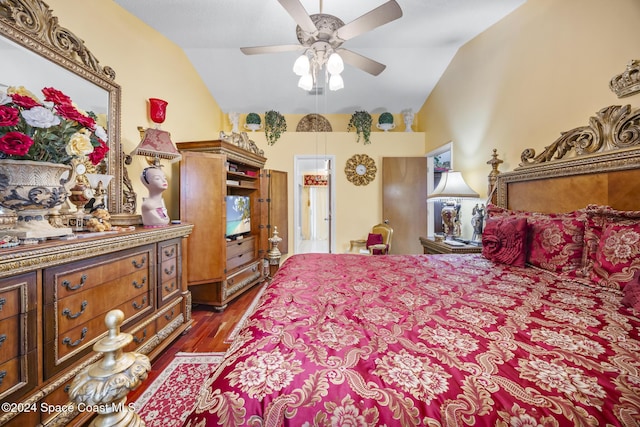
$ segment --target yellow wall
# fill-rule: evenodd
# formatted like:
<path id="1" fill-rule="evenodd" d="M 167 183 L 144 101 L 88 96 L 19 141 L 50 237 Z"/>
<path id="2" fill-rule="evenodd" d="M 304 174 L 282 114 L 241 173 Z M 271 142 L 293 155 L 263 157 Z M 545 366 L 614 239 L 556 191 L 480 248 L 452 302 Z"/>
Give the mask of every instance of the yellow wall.
<path id="1" fill-rule="evenodd" d="M 293 242 L 294 208 L 293 204 L 294 178 L 294 155 L 334 155 L 336 159 L 335 171 L 336 180 L 336 252 L 345 252 L 349 247 L 349 241 L 353 239 L 365 239 L 372 226 L 382 221 L 382 211 L 381 196 L 382 192 L 381 173 L 382 157 L 407 157 L 424 155 L 424 134 L 417 132 L 373 132 L 371 136 L 371 144 L 356 143 L 356 136 L 353 132 L 307 133 L 286 132 L 272 147 L 267 144 L 264 132 L 255 132 L 248 135 L 265 151 L 266 168 L 288 172 L 289 202 L 288 210 L 289 218 L 289 249 L 293 253 Z M 344 169 L 347 159 L 355 154 L 367 154 L 375 161 L 378 171 L 375 179 L 368 186 L 355 186 L 346 179 Z"/>
<path id="2" fill-rule="evenodd" d="M 636 0 L 528 0 L 524 5 L 461 48 L 418 115 L 426 133 L 427 151 L 454 140 L 454 167 L 464 172 L 465 179 L 475 190 L 486 192 L 487 161 L 495 147 L 504 162 L 500 169 L 506 171 L 518 166 L 521 152 L 530 147 L 540 152 L 560 136 L 561 132 L 588 124 L 588 118 L 605 106 L 630 104 L 635 107 L 640 106 L 640 95 L 620 99 L 607 87 L 611 78 L 625 70 L 628 60 L 640 58 L 640 3 Z"/>

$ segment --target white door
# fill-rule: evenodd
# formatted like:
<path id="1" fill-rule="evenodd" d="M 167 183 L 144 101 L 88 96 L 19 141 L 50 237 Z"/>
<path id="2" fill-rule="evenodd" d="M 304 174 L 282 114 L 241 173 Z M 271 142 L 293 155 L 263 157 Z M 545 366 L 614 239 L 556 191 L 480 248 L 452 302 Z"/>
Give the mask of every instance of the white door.
<path id="1" fill-rule="evenodd" d="M 294 253 L 330 253 L 335 251 L 335 245 L 333 237 L 335 228 L 333 221 L 335 187 L 333 177 L 333 170 L 334 156 L 307 156 L 301 155 L 294 157 L 295 190 L 294 195 Z"/>

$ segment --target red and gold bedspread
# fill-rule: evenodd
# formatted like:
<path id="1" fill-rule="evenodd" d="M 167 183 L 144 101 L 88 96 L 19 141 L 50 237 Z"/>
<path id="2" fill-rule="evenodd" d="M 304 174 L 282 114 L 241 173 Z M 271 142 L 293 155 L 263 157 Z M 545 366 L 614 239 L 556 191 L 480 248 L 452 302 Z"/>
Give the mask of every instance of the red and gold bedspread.
<path id="1" fill-rule="evenodd" d="M 493 263 L 478 255 L 435 255 L 378 256 L 307 254 L 290 257 L 283 265 L 221 365 L 203 389 L 197 405 L 185 425 L 308 426 L 573 426 L 637 426 L 640 419 L 640 321 L 620 303 L 621 292 L 559 280 L 554 274 L 537 269 L 512 267 Z"/>

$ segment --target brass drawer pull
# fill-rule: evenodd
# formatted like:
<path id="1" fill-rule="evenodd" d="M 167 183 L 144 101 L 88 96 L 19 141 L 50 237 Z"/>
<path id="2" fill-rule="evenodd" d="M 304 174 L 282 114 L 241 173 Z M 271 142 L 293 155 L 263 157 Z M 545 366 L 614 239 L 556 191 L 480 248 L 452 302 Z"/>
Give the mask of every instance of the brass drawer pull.
<path id="1" fill-rule="evenodd" d="M 171 247 L 170 249 L 166 248 L 164 250 L 164 255 L 167 257 L 173 257 L 175 254 L 175 247 Z"/>
<path id="2" fill-rule="evenodd" d="M 3 307 L 6 303 L 6 298 L 0 298 L 0 311 L 2 311 Z"/>
<path id="3" fill-rule="evenodd" d="M 147 336 L 147 330 L 145 329 L 141 338 L 139 338 L 135 336 L 133 337 L 133 341 L 137 344 L 139 344 L 145 341 Z"/>
<path id="4" fill-rule="evenodd" d="M 139 264 L 135 259 L 131 261 L 133 262 L 132 263 L 135 268 L 142 268 L 145 266 L 146 262 L 146 256 L 143 256 L 142 260 Z"/>
<path id="5" fill-rule="evenodd" d="M 5 341 L 6 341 L 7 337 L 7 335 L 6 334 L 2 334 L 1 336 L 0 334 L 0 348 Z"/>
<path id="6" fill-rule="evenodd" d="M 147 303 L 147 296 L 143 296 L 141 304 L 138 304 L 135 300 L 132 304 L 133 307 L 138 310 L 144 307 Z"/>
<path id="7" fill-rule="evenodd" d="M 172 283 L 171 281 L 171 285 L 169 288 L 166 284 L 164 287 L 164 289 L 166 292 L 170 292 L 176 289 L 176 283 L 174 280 Z"/>
<path id="8" fill-rule="evenodd" d="M 7 371 L 5 370 L 1 371 L 0 372 L 0 386 L 1 386 L 3 381 L 7 374 Z"/>
<path id="9" fill-rule="evenodd" d="M 169 268 L 165 268 L 164 270 L 164 274 L 167 275 L 172 275 L 175 270 L 175 264 L 174 264 Z"/>
<path id="10" fill-rule="evenodd" d="M 173 308 L 169 314 L 165 314 L 165 316 L 164 316 L 167 321 L 171 320 L 174 316 L 174 310 Z"/>
<path id="11" fill-rule="evenodd" d="M 132 284 L 136 289 L 140 289 L 141 288 L 146 284 L 146 280 L 147 280 L 146 276 L 142 279 L 141 283 L 138 283 L 137 280 L 134 280 Z"/>
<path id="12" fill-rule="evenodd" d="M 62 286 L 66 288 L 71 291 L 77 290 L 83 287 L 85 284 L 87 280 L 87 275 L 83 274 L 81 277 L 80 283 L 78 285 L 74 286 L 67 280 L 62 281 Z"/>
<path id="13" fill-rule="evenodd" d="M 71 340 L 69 337 L 65 337 L 62 342 L 64 344 L 70 347 L 75 347 L 77 346 L 83 341 L 87 334 L 88 330 L 86 327 L 82 329 L 81 336 L 77 341 L 71 342 Z"/>
<path id="14" fill-rule="evenodd" d="M 65 308 L 62 312 L 62 315 L 67 317 L 69 319 L 75 319 L 84 313 L 85 310 L 88 304 L 88 301 L 84 300 L 81 304 L 81 310 L 75 314 L 71 314 L 71 310 L 69 308 Z"/>

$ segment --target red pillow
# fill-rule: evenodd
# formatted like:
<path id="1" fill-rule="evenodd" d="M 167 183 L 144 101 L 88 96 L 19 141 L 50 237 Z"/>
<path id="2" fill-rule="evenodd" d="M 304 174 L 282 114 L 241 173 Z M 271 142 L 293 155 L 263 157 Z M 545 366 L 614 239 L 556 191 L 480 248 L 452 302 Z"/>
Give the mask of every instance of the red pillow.
<path id="1" fill-rule="evenodd" d="M 622 305 L 623 304 L 634 309 L 635 310 L 640 312 L 640 270 L 635 273 L 633 280 L 626 285 L 623 290 L 624 294 L 622 301 Z"/>
<path id="2" fill-rule="evenodd" d="M 366 245 L 367 249 L 370 246 L 377 244 L 382 244 L 383 242 L 383 237 L 381 234 L 377 234 L 369 233 L 368 236 Z"/>
<path id="3" fill-rule="evenodd" d="M 488 218 L 482 236 L 482 253 L 485 258 L 497 262 L 521 267 L 525 266 L 526 257 L 527 223 L 527 218 L 511 217 L 503 218 Z"/>
<path id="4" fill-rule="evenodd" d="M 640 270 L 640 222 L 629 223 L 625 222 L 619 222 L 605 225 L 600 236 L 590 277 L 593 282 L 600 285 L 617 289 L 622 289 L 633 280 L 635 272 Z"/>
<path id="5" fill-rule="evenodd" d="M 557 273 L 574 271 L 582 266 L 583 246 L 583 241 L 585 226 L 585 222 L 579 219 L 568 216 L 557 218 L 538 216 L 532 216 L 527 218 L 529 229 L 527 262 L 534 266 Z"/>
<path id="6" fill-rule="evenodd" d="M 587 278 L 592 277 L 597 254 L 602 234 L 607 226 L 611 224 L 621 223 L 628 224 L 638 223 L 640 219 L 640 211 L 622 211 L 616 210 L 608 206 L 590 205 L 584 210 L 586 213 L 586 225 L 584 238 L 583 266 L 581 276 Z"/>

